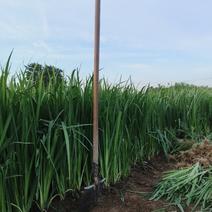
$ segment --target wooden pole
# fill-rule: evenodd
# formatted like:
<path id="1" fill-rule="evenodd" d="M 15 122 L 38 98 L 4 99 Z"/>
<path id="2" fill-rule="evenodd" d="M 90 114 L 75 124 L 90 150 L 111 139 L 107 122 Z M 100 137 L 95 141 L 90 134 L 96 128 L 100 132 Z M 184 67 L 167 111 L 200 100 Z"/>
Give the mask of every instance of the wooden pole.
<path id="1" fill-rule="evenodd" d="M 95 24 L 94 43 L 94 68 L 93 87 L 93 173 L 94 181 L 95 185 L 98 185 L 99 181 L 99 167 L 98 169 L 99 164 L 98 159 L 99 161 L 99 124 L 98 120 L 99 108 L 99 70 L 100 50 L 100 22 L 101 0 L 95 0 Z"/>

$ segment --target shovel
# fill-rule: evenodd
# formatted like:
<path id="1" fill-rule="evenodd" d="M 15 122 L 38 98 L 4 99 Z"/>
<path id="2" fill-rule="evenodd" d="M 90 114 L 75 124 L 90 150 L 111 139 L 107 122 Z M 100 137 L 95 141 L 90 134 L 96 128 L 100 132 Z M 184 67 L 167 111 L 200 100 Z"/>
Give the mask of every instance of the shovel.
<path id="1" fill-rule="evenodd" d="M 95 0 L 95 34 L 94 55 L 94 67 L 93 88 L 93 153 L 92 172 L 93 184 L 89 186 L 84 188 L 83 195 L 81 199 L 80 210 L 81 211 L 89 211 L 89 208 L 97 202 L 99 194 L 101 193 L 103 185 L 105 179 L 101 179 L 99 173 L 99 140 L 99 125 L 98 121 L 99 105 L 98 106 L 99 98 L 99 65 L 100 53 L 99 55 L 100 49 L 100 18 L 101 4 L 101 0 Z"/>

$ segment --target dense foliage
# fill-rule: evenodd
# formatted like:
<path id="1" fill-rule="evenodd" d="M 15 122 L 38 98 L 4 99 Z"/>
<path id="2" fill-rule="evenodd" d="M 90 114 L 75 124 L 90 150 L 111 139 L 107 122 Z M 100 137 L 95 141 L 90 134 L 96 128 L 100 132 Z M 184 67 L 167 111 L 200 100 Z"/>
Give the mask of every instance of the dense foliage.
<path id="1" fill-rule="evenodd" d="M 43 80 L 43 74 L 36 82 L 27 80 L 23 73 L 15 78 L 9 78 L 9 63 L 1 70 L 0 81 L 0 205 L 1 211 L 19 211 L 28 212 L 35 201 L 40 209 L 48 208 L 53 197 L 57 194 L 64 198 L 66 191 L 79 189 L 91 182 L 92 130 L 92 76 L 82 83 L 77 72 L 73 72 L 67 80 L 63 80 L 55 86 L 56 79 L 53 75 L 47 86 Z M 177 85 L 169 88 L 161 87 L 155 88 L 145 87 L 139 90 L 135 88 L 132 84 L 122 83 L 115 85 L 108 84 L 105 80 L 101 80 L 100 91 L 100 166 L 102 176 L 106 178 L 106 183 L 113 183 L 129 173 L 130 167 L 138 161 L 142 162 L 146 158 L 150 158 L 162 151 L 167 154 L 172 145 L 171 139 L 178 134 L 182 136 L 203 135 L 212 131 L 212 93 L 210 88 L 198 87 L 186 85 Z"/>
<path id="2" fill-rule="evenodd" d="M 46 65 L 44 65 L 44 66 L 38 63 L 31 63 L 27 65 L 26 64 L 24 74 L 27 80 L 30 80 L 34 82 L 35 83 L 39 81 L 42 78 L 43 81 L 46 86 L 50 83 L 51 79 L 56 79 L 55 82 L 58 83 L 62 83 L 60 82 L 64 80 L 64 74 L 63 70 L 60 69 L 54 66 Z"/>

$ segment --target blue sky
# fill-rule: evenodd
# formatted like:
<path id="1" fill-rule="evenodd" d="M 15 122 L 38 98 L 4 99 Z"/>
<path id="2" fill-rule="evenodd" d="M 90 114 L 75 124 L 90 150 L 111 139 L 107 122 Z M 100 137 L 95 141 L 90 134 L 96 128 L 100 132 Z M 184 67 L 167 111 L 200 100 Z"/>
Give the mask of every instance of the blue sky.
<path id="1" fill-rule="evenodd" d="M 169 0 L 102 0 L 101 59 L 101 77 L 105 76 L 112 82 L 119 80 L 122 75 L 123 81 L 130 76 L 134 83 L 143 85 L 149 83 L 154 85 L 178 82 L 185 82 L 200 85 L 207 85 L 212 86 L 212 15 L 211 11 L 212 5 L 212 0 L 177 0 L 173 1 Z M 94 8 L 94 0 L 38 0 L 34 1 L 30 0 L 0 0 L 1 5 L 0 22 L 0 44 L 1 48 L 0 53 L 0 62 L 2 66 L 13 48 L 14 50 L 12 61 L 12 72 L 18 71 L 25 64 L 31 62 L 36 62 L 54 65 L 64 69 L 67 75 L 76 67 L 80 67 L 82 77 L 92 73 L 93 65 L 93 30 Z"/>

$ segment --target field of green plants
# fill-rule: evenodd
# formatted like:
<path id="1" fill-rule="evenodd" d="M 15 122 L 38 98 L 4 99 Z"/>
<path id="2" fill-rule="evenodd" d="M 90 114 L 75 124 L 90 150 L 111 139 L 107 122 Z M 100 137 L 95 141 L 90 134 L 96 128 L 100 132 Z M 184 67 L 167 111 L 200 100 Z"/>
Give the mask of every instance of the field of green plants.
<path id="1" fill-rule="evenodd" d="M 91 183 L 92 137 L 92 75 L 82 82 L 77 71 L 73 71 L 71 75 L 59 83 L 53 77 L 46 86 L 41 77 L 36 83 L 27 79 L 22 73 L 13 78 L 9 74 L 9 61 L 0 72 L 0 208 L 2 212 L 10 212 L 15 211 L 28 212 L 35 203 L 41 210 L 48 208 L 53 198 L 58 195 L 63 199 L 67 191 L 75 191 Z M 102 78 L 100 85 L 100 112 L 99 116 L 100 126 L 100 173 L 106 180 L 107 185 L 115 182 L 128 175 L 133 164 L 154 156 L 162 152 L 166 155 L 174 146 L 176 137 L 185 137 L 199 139 L 212 132 L 212 89 L 210 88 L 179 84 L 169 87 L 145 87 L 138 89 L 128 82 L 112 85 Z"/>

